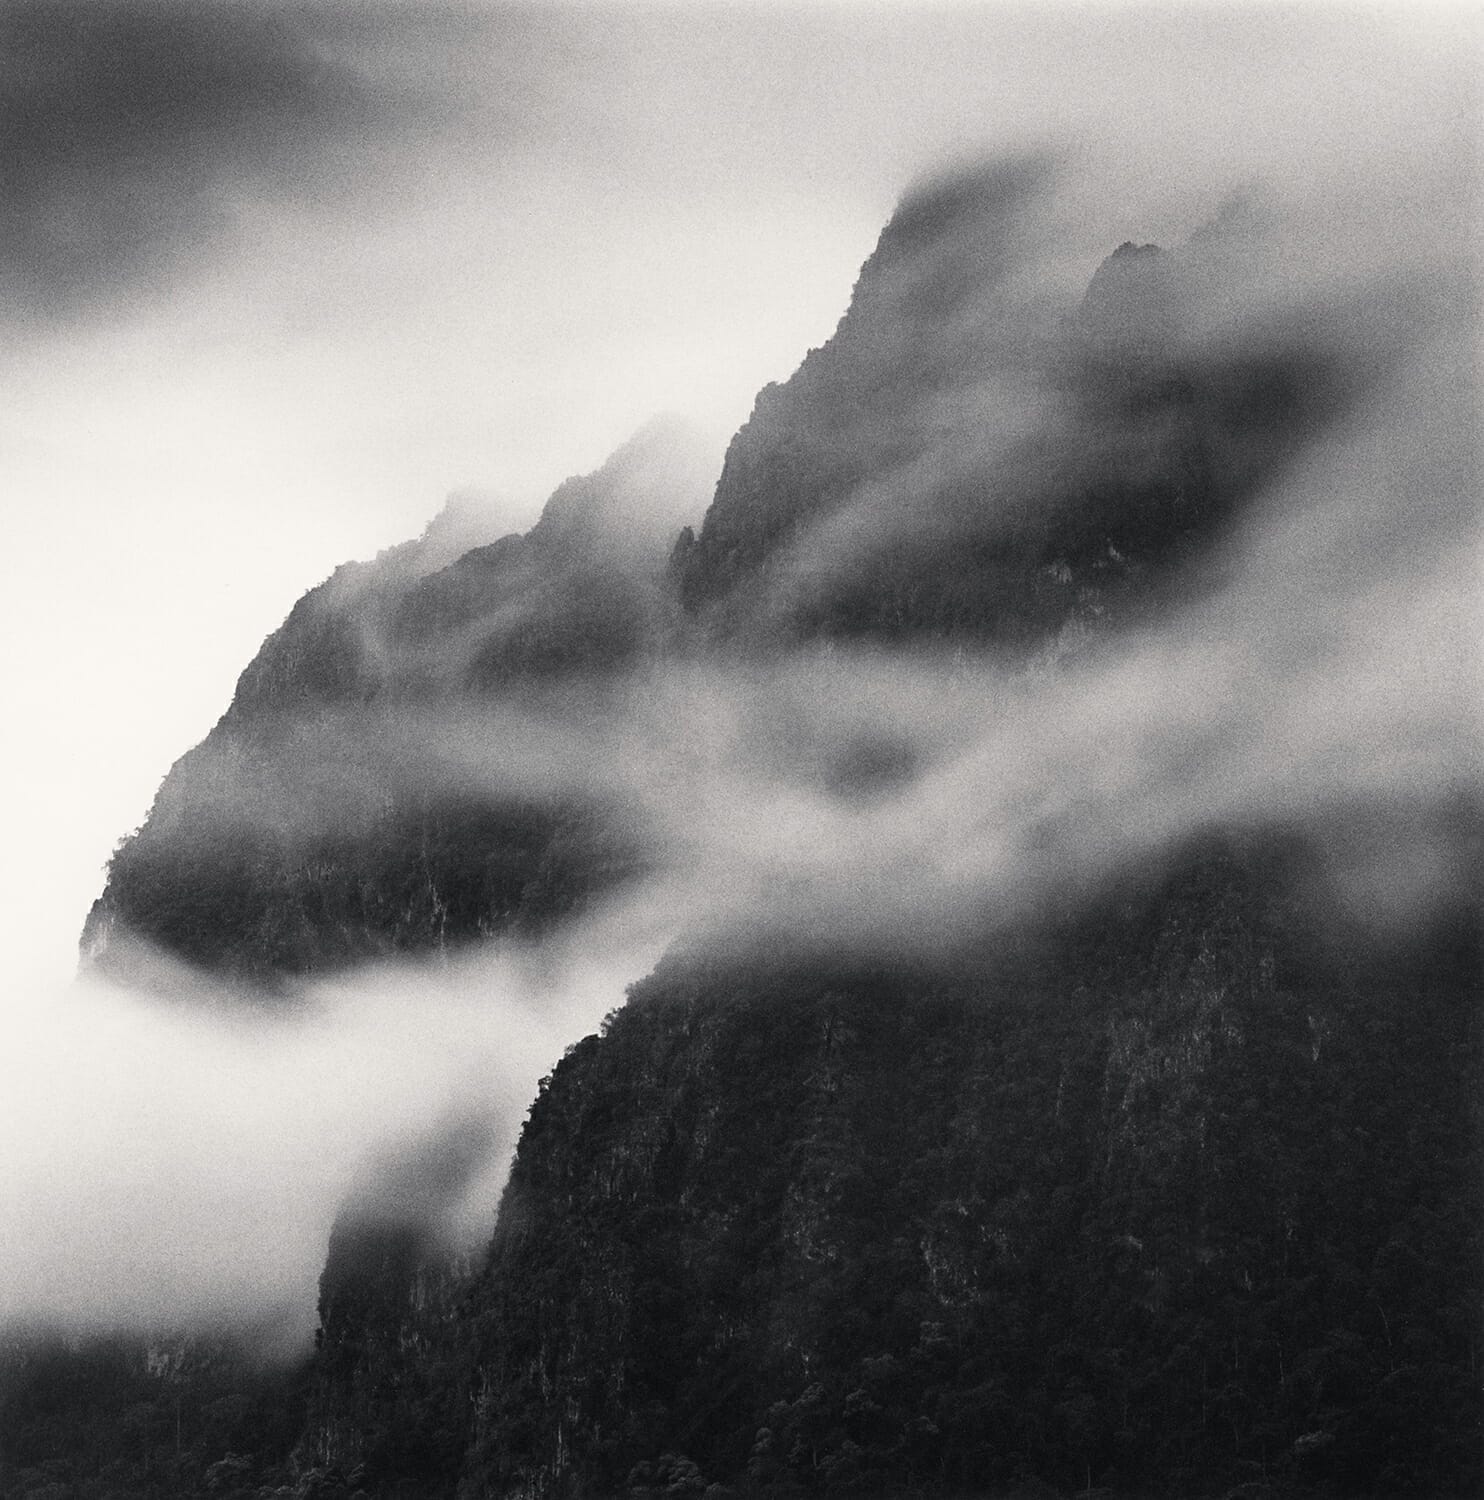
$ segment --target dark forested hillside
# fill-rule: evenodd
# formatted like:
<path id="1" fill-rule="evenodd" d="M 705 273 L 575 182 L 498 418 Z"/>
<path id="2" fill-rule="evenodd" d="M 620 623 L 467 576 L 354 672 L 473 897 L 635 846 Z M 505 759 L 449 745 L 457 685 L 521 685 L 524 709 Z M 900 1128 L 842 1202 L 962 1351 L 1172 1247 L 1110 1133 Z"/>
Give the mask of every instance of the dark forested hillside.
<path id="1" fill-rule="evenodd" d="M 492 539 L 451 523 L 311 591 L 246 671 L 222 723 L 169 773 L 146 825 L 119 847 L 85 938 L 93 963 L 152 980 L 161 955 L 253 994 L 378 957 L 553 932 L 607 893 L 652 879 L 677 912 L 671 953 L 545 1080 L 524 1129 L 489 1250 L 470 1267 L 441 1253 L 418 1217 L 347 1208 L 327 1249 L 315 1357 L 277 1384 L 241 1363 L 164 1383 L 128 1349 L 17 1354 L 0 1377 L 0 1490 L 21 1495 L 784 1496 L 1465 1497 L 1482 1485 L 1479 820 L 1473 724 L 1436 708 L 1472 670 L 1445 630 L 1421 667 L 1388 636 L 1430 643 L 1432 586 L 1473 509 L 1433 484 L 1438 443 L 1344 469 L 1345 443 L 1389 433 L 1386 400 L 1452 305 L 1402 279 L 1324 278 L 1274 246 L 1282 228 L 1236 211 L 1175 247 L 1123 244 L 1069 297 L 1041 278 L 1040 164 L 970 170 L 910 193 L 884 230 L 834 336 L 759 400 L 715 476 L 674 428 L 652 428 L 595 474 L 563 484 L 527 535 Z M 803 660 L 787 711 L 736 686 L 776 683 Z M 90 1457 L 61 1451 L 86 1425 Z"/>
<path id="2" fill-rule="evenodd" d="M 672 960 L 636 991 L 605 1032 L 569 1052 L 531 1112 L 485 1275 L 472 1296 L 482 1395 L 466 1493 L 700 1494 L 708 1482 L 742 1493 L 1045 1494 L 1099 1488 L 1122 1494 L 1313 1493 L 1467 1495 L 1477 1481 L 1479 1234 L 1477 936 L 1469 923 L 1405 951 L 1313 954 L 1294 930 L 1292 894 L 1254 877 L 1250 853 L 1224 850 L 1191 859 L 1158 887 L 938 972 Z"/>

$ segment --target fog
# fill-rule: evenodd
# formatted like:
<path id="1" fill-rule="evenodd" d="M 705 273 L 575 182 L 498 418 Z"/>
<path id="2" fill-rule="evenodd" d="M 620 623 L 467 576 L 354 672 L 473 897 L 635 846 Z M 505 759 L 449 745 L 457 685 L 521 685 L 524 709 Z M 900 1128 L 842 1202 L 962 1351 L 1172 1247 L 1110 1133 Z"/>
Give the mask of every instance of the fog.
<path id="1" fill-rule="evenodd" d="M 743 933 L 889 954 L 933 949 L 1171 857 L 1218 830 L 1296 830 L 1312 842 L 1353 919 L 1393 924 L 1457 893 L 1470 876 L 1468 807 L 1477 783 L 1479 475 L 1472 291 L 1466 249 L 1432 226 L 1407 257 L 1356 245 L 1344 216 L 1323 216 L 1306 200 L 1270 214 L 1260 242 L 1172 261 L 1187 283 L 1169 358 L 1239 405 L 1248 389 L 1303 390 L 1284 426 L 1239 423 L 1221 434 L 1231 497 L 1201 549 L 1146 581 L 1163 609 L 1111 630 L 1092 603 L 1028 658 L 959 643 L 892 650 L 791 642 L 772 628 L 889 554 L 1010 534 L 1108 476 L 1159 465 L 1140 426 L 1080 402 L 1066 380 L 1065 313 L 1046 318 L 1031 273 L 1053 258 L 1056 201 L 1041 172 L 1014 167 L 1010 194 L 990 197 L 991 243 L 1016 243 L 989 291 L 1009 306 L 941 301 L 944 260 L 979 251 L 981 218 L 934 236 L 926 269 L 887 237 L 869 292 L 840 327 L 844 349 L 876 330 L 932 352 L 981 344 L 990 354 L 893 396 L 890 427 L 864 402 L 843 439 L 869 478 L 796 531 L 748 594 L 752 651 L 687 639 L 631 674 L 472 696 L 460 686 L 484 641 L 516 626 L 535 594 L 506 593 L 458 629 L 409 646 L 386 625 L 390 574 L 357 574 L 373 604 L 345 603 L 388 690 L 372 706 L 312 711 L 217 737 L 156 812 L 267 831 L 287 850 L 369 831 L 388 805 L 427 797 L 590 804 L 639 841 L 655 901 L 687 939 Z M 1356 816 L 1388 830 L 1356 845 Z M 1371 213 L 1398 215 L 1377 183 Z M 1118 338 L 1145 336 L 1137 317 Z"/>
<path id="2" fill-rule="evenodd" d="M 1249 178 L 1316 193 L 1357 242 L 1392 239 L 1411 254 L 1422 225 L 1456 241 L 1473 221 L 1477 118 L 1472 22 L 1463 6 L 1130 9 L 1126 7 L 434 5 L 75 3 L 17 0 L 3 16 L 6 213 L 0 232 L 0 448 L 11 527 L 3 599 L 8 704 L 30 731 L 6 746 L 14 780 L 40 790 L 14 814 L 24 853 L 7 873 L 0 909 L 48 979 L 61 975 L 113 840 L 142 819 L 161 771 L 225 709 L 234 676 L 300 593 L 339 564 L 413 536 L 453 489 L 499 494 L 516 529 L 565 475 L 590 470 L 656 410 L 679 410 L 725 436 L 744 420 L 755 392 L 828 335 L 883 221 L 906 183 L 945 155 L 1054 143 L 1075 162 L 1054 252 L 1064 283 L 1075 287 L 1123 239 L 1175 242 Z M 1377 184 L 1408 210 L 1401 219 L 1366 208 Z"/>
<path id="3" fill-rule="evenodd" d="M 12 1040 L 0 1060 L 0 1128 L 7 1145 L 0 1167 L 0 1323 L 23 1329 L 175 1331 L 204 1328 L 252 1337 L 273 1350 L 298 1353 L 313 1330 L 317 1286 L 332 1223 L 343 1209 L 379 1222 L 419 1221 L 450 1251 L 473 1254 L 487 1237 L 516 1134 L 539 1081 L 572 1040 L 592 1030 L 660 951 L 641 913 L 612 913 L 540 952 L 473 955 L 436 966 L 390 965 L 313 986 L 288 1008 L 266 1009 L 177 975 L 167 979 L 193 1003 L 164 1007 L 98 979 L 80 981 L 64 993 L 15 996 Z M 445 1170 L 408 1173 L 406 1164 L 427 1155 Z"/>
<path id="4" fill-rule="evenodd" d="M 1179 851 L 1208 828 L 1300 827 L 1323 856 L 1330 896 L 1363 922 L 1405 924 L 1467 889 L 1477 771 L 1476 27 L 1461 7 L 752 7 L 28 4 L 0 20 L 7 215 L 0 237 L 0 460 L 13 530 L 4 585 L 12 838 L 1 902 L 10 967 L 0 1059 L 0 1321 L 78 1329 L 235 1322 L 303 1340 L 331 1221 L 431 1143 L 489 1143 L 426 1209 L 456 1244 L 478 1246 L 535 1083 L 675 938 L 806 937 L 856 954 L 927 950 Z M 1272 468 L 1159 621 L 1092 649 L 1069 637 L 1027 664 L 973 654 L 806 652 L 759 671 L 707 656 L 670 660 L 630 681 L 535 704 L 403 706 L 368 739 L 365 718 L 299 723 L 276 778 L 229 783 L 232 814 L 300 837 L 354 827 L 366 800 L 296 772 L 353 748 L 367 788 L 593 796 L 638 829 L 654 859 L 648 878 L 551 950 L 479 953 L 341 976 L 277 1012 L 235 1006 L 193 974 L 170 979 L 201 1003 L 167 1008 L 96 981 L 67 987 L 74 942 L 112 842 L 142 820 L 160 776 L 227 706 L 236 675 L 300 593 L 340 563 L 417 535 L 451 490 L 479 489 L 495 530 L 523 530 L 562 477 L 591 470 L 657 410 L 678 410 L 723 437 L 836 326 L 861 263 L 906 184 L 947 161 L 1032 152 L 1053 165 L 1022 219 L 1013 287 L 1035 326 L 1075 302 L 1102 258 L 1124 239 L 1180 246 L 1241 186 L 1260 179 L 1284 228 L 1259 276 L 1202 304 L 1192 339 L 1212 360 L 1236 359 L 1277 328 L 1333 372 L 1362 348 L 1339 409 Z M 1036 380 L 969 383 L 919 418 L 943 436 L 933 469 L 883 473 L 803 537 L 774 575 L 778 615 L 917 527 L 955 524 L 936 487 L 944 473 L 1010 471 L 1028 434 L 1075 436 L 1075 417 Z"/>

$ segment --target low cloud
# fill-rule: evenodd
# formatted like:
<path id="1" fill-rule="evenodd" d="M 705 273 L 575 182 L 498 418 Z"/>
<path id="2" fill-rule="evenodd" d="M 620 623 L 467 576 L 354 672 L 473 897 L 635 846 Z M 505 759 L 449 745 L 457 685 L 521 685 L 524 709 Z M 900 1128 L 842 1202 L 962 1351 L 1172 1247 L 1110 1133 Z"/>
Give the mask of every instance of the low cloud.
<path id="1" fill-rule="evenodd" d="M 188 1004 L 167 1005 L 98 980 L 81 981 L 61 994 L 13 995 L 7 1047 L 0 1063 L 0 1130 L 8 1144 L 0 1170 L 0 1326 L 23 1329 L 240 1332 L 287 1351 L 301 1348 L 313 1327 L 316 1288 L 332 1224 L 341 1211 L 381 1221 L 414 1220 L 453 1249 L 471 1250 L 487 1236 L 515 1137 L 539 1080 L 571 1039 L 591 1030 L 653 961 L 660 947 L 642 922 L 597 920 L 559 945 L 443 963 L 385 966 L 301 991 L 292 1005 L 265 1009 L 176 973 L 158 977 Z"/>

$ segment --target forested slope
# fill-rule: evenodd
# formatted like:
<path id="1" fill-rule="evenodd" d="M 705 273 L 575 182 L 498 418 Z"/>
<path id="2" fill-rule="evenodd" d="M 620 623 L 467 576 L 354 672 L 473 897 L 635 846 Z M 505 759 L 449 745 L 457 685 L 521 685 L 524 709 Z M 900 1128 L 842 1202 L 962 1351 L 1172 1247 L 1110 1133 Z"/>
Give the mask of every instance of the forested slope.
<path id="1" fill-rule="evenodd" d="M 1314 1493 L 1468 1495 L 1478 1479 L 1479 1142 L 1477 941 L 1467 922 L 1403 951 L 1312 952 L 1292 929 L 1295 901 L 1241 849 L 1194 856 L 1157 887 L 939 972 L 672 960 L 636 990 L 606 1032 L 569 1052 L 531 1113 L 485 1274 L 473 1293 L 483 1394 L 465 1493 L 700 1493 L 708 1482 L 746 1493 L 999 1494 L 1107 1489 L 1120 1494 Z"/>

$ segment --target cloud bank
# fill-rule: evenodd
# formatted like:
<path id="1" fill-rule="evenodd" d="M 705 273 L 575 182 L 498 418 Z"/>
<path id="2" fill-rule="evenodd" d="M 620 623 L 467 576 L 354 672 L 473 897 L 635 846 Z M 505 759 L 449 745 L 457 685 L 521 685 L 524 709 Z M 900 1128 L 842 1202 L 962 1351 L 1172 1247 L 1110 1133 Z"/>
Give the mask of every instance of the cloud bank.
<path id="1" fill-rule="evenodd" d="M 13 996 L 12 1032 L 0 1064 L 0 1131 L 7 1142 L 0 1177 L 0 1325 L 10 1330 L 162 1332 L 201 1329 L 252 1337 L 271 1350 L 300 1351 L 313 1328 L 316 1288 L 332 1224 L 342 1209 L 381 1221 L 413 1220 L 453 1250 L 470 1251 L 487 1236 L 510 1152 L 537 1083 L 571 1039 L 592 1030 L 660 949 L 643 923 L 598 923 L 541 952 L 472 955 L 456 964 L 390 966 L 312 988 L 289 1011 L 254 1010 L 197 986 L 189 1004 L 166 1007 L 98 981 L 80 981 L 67 992 Z"/>

